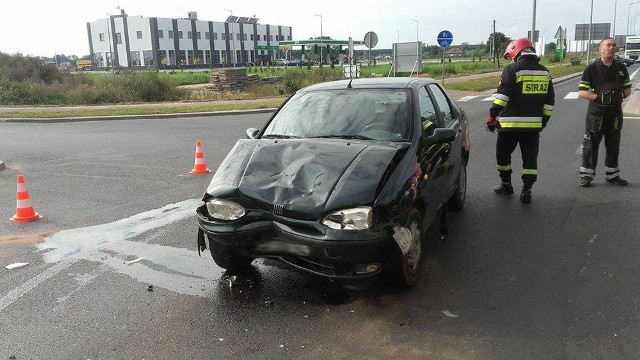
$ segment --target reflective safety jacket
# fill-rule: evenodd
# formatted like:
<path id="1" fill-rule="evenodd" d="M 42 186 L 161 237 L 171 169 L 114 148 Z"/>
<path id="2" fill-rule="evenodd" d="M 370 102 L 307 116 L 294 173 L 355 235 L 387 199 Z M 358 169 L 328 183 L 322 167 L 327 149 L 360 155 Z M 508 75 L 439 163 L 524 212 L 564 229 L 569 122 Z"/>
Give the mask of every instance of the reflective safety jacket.
<path id="1" fill-rule="evenodd" d="M 551 77 L 547 68 L 539 63 L 539 57 L 532 54 L 522 54 L 516 62 L 510 64 L 504 69 L 490 113 L 491 117 L 497 117 L 502 127 L 499 131 L 540 131 L 549 120 L 552 114 L 555 101 L 555 96 Z"/>

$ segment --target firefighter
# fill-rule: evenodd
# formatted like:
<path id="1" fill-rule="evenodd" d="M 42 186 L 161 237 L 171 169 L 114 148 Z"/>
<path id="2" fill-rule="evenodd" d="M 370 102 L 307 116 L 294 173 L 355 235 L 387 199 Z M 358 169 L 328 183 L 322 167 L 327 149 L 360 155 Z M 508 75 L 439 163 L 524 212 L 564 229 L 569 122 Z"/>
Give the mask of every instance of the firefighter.
<path id="1" fill-rule="evenodd" d="M 522 179 L 523 183 L 520 199 L 522 203 L 531 203 L 531 189 L 538 176 L 537 159 L 539 147 L 539 135 L 550 119 L 555 101 L 552 80 L 547 68 L 539 63 L 540 58 L 536 55 L 533 43 L 528 38 L 521 38 L 511 42 L 507 47 L 504 54 L 505 59 L 512 60 L 512 63 L 506 66 L 502 74 L 500 83 L 486 123 L 487 130 L 493 132 L 498 130 L 496 149 L 497 168 L 502 183 L 493 188 L 496 194 L 509 196 L 514 194 L 511 178 L 512 171 L 511 162 L 511 155 L 519 143 L 521 152 L 523 165 Z"/>
<path id="2" fill-rule="evenodd" d="M 589 187 L 595 176 L 600 141 L 604 138 L 606 151 L 605 164 L 605 181 L 610 184 L 624 186 L 628 185 L 628 181 L 619 176 L 618 160 L 620 149 L 621 132 L 623 121 L 622 100 L 631 94 L 631 88 L 632 84 L 627 70 L 625 66 L 615 61 L 614 57 L 617 47 L 614 38 L 608 37 L 601 41 L 599 48 L 600 58 L 591 63 L 584 71 L 579 87 L 579 96 L 590 101 L 586 117 L 586 127 L 583 139 L 582 164 L 580 170 L 580 186 Z"/>

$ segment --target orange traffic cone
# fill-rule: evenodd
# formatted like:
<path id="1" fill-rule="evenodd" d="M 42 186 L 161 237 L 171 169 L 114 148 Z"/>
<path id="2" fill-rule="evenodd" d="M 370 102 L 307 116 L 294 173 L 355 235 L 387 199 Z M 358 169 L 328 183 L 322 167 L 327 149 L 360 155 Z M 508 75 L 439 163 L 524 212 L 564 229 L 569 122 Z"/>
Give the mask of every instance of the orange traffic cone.
<path id="1" fill-rule="evenodd" d="M 42 217 L 39 213 L 35 212 L 33 207 L 31 203 L 30 197 L 25 184 L 23 175 L 17 175 L 17 195 L 16 197 L 17 201 L 16 214 L 9 220 L 16 222 L 27 222 L 36 220 L 42 218 Z"/>
<path id="2" fill-rule="evenodd" d="M 206 174 L 211 172 L 211 170 L 207 168 L 205 161 L 203 152 L 201 147 L 201 143 L 200 140 L 197 140 L 196 143 L 195 157 L 195 161 L 193 169 L 188 173 L 193 174 Z"/>

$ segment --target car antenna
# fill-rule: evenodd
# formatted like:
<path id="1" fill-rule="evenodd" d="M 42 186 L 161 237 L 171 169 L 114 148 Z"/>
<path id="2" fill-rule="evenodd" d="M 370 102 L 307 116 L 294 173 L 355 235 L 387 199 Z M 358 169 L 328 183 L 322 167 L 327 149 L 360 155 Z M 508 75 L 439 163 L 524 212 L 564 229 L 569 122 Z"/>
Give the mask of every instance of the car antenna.
<path id="1" fill-rule="evenodd" d="M 351 84 L 353 80 L 353 77 L 352 77 L 349 82 L 347 88 L 352 88 Z"/>

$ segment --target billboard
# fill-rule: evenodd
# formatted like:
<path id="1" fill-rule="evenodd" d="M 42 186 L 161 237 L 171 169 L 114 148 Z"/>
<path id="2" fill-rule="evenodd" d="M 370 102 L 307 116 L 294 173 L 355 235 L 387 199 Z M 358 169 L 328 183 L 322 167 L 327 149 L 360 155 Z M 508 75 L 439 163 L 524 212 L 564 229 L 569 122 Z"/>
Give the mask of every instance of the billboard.
<path id="1" fill-rule="evenodd" d="M 611 23 L 592 23 L 591 40 L 598 41 L 610 36 L 610 31 Z M 589 28 L 589 24 L 576 24 L 575 31 L 575 41 L 587 41 L 590 39 Z"/>

